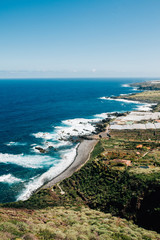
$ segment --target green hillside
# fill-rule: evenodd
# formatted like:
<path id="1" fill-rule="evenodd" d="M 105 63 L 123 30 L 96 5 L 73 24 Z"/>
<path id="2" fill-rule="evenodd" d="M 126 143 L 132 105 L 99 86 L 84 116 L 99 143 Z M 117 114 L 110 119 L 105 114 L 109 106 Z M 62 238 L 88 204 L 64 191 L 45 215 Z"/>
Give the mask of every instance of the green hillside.
<path id="1" fill-rule="evenodd" d="M 156 240 L 160 239 L 160 235 L 155 232 L 149 231 L 139 227 L 131 222 L 117 217 L 113 217 L 111 214 L 107 214 L 94 210 L 88 208 L 83 206 L 79 208 L 71 207 L 66 208 L 64 207 L 48 208 L 40 210 L 0 209 L 0 239 L 6 240 L 10 239 L 23 240 L 34 240 L 38 239 L 43 240 L 59 240 L 63 239 L 68 240 L 134 240 Z"/>

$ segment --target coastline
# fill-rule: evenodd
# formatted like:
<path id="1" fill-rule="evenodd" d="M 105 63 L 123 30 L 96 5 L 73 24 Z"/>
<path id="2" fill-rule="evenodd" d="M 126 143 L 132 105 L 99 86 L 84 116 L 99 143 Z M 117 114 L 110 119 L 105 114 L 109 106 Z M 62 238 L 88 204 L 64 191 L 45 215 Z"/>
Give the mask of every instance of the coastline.
<path id="1" fill-rule="evenodd" d="M 89 160 L 91 152 L 92 152 L 96 144 L 98 143 L 99 139 L 99 135 L 104 138 L 108 132 L 109 128 L 109 126 L 107 126 L 105 130 L 106 131 L 101 132 L 98 134 L 94 134 L 92 135 L 90 140 L 82 140 L 78 146 L 76 150 L 76 155 L 73 161 L 66 169 L 51 180 L 47 183 L 40 187 L 36 192 L 40 190 L 41 189 L 51 188 L 51 187 L 69 177 L 77 171 Z M 143 101 L 135 99 L 131 99 L 127 98 L 131 95 L 133 96 L 137 94 L 135 93 L 131 93 L 133 94 L 127 94 L 124 96 L 119 95 L 119 96 L 111 98 L 103 97 L 101 98 L 103 99 L 119 101 L 134 102 L 132 103 L 142 104 L 142 106 L 138 107 L 137 111 L 139 112 L 142 111 L 146 112 L 151 111 L 153 111 L 156 104 L 152 102 L 148 101 Z"/>
<path id="2" fill-rule="evenodd" d="M 125 126 L 125 122 L 129 126 L 135 122 L 143 124 L 147 124 L 152 121 L 160 121 L 160 112 L 155 113 L 150 110 L 136 110 L 132 109 L 121 114 L 117 112 L 113 113 L 111 120 L 105 119 L 97 123 L 97 129 L 94 134 L 83 136 L 79 136 L 72 141 L 79 142 L 76 146 L 74 152 L 74 157 L 69 159 L 68 166 L 56 175 L 51 175 L 51 178 L 42 186 L 32 193 L 33 196 L 27 201 L 21 201 L 14 203 L 4 205 L 4 207 L 14 208 L 33 209 L 42 209 L 42 216 L 38 218 L 45 223 L 45 229 L 47 222 L 50 227 L 50 220 L 46 219 L 47 214 L 44 215 L 44 209 L 48 209 L 49 218 L 51 209 L 55 212 L 59 206 L 63 206 L 63 212 L 66 203 L 70 212 L 70 207 L 74 206 L 74 210 L 81 211 L 81 203 L 87 205 L 87 207 L 104 212 L 108 212 L 114 215 L 116 211 L 118 217 L 122 217 L 135 222 L 140 227 L 147 227 L 144 222 L 144 217 L 150 224 L 150 216 L 145 215 L 150 207 L 150 201 L 145 209 L 143 209 L 143 203 L 148 195 L 148 188 L 151 193 L 158 193 L 157 188 L 159 177 L 159 161 L 151 157 L 156 157 L 154 151 L 159 149 L 159 145 L 156 144 L 159 139 L 159 134 L 160 130 L 156 131 L 145 131 L 139 128 L 131 129 L 119 129 L 123 131 L 115 130 L 111 128 L 116 124 L 120 126 Z M 155 118 L 138 119 L 144 115 L 153 115 L 158 114 L 159 116 Z M 153 232 L 152 226 L 155 226 L 156 220 L 153 222 L 151 218 L 152 224 L 149 226 Z M 136 115 L 137 119 L 127 119 L 131 115 Z M 142 221 L 138 219 L 139 215 L 144 213 Z M 97 131 L 101 128 L 101 123 L 106 130 Z M 126 204 L 130 208 L 132 212 L 125 208 Z M 152 212 L 153 219 L 157 212 Z M 137 205 L 133 207 L 133 199 Z M 102 144 L 96 146 L 99 140 Z M 95 147 L 97 151 L 92 152 Z M 119 203 L 122 203 L 122 209 Z M 121 214 L 123 209 L 123 217 Z M 132 216 L 135 216 L 134 220 Z"/>
<path id="3" fill-rule="evenodd" d="M 107 122 L 107 125 L 104 130 L 101 131 L 97 130 L 99 131 L 95 134 L 89 135 L 90 136 L 85 136 L 85 139 L 81 140 L 81 141 L 77 147 L 76 150 L 76 155 L 74 159 L 70 165 L 55 177 L 50 180 L 42 186 L 35 191 L 36 192 L 37 192 L 42 189 L 45 189 L 53 187 L 56 184 L 62 181 L 67 178 L 68 178 L 72 175 L 77 171 L 81 169 L 86 162 L 90 159 L 90 156 L 96 145 L 99 141 L 100 138 L 108 138 L 107 135 L 109 130 L 109 126 L 110 126 Z M 103 125 L 104 124 L 101 120 L 97 122 L 96 126 L 98 127 L 99 123 L 100 125 L 102 124 Z"/>
<path id="4" fill-rule="evenodd" d="M 77 152 L 77 148 L 79 144 L 83 146 L 82 141 L 85 140 L 89 140 L 98 139 L 106 137 L 106 132 L 102 133 L 105 129 L 108 118 L 112 118 L 117 116 L 116 113 L 121 113 L 133 110 L 133 109 L 130 105 L 125 108 L 123 103 L 113 103 L 114 107 L 113 108 L 112 103 L 107 101 L 106 103 L 98 100 L 102 98 L 100 96 L 104 96 L 107 92 L 103 92 L 104 95 L 96 96 L 96 101 L 101 103 L 106 106 L 110 106 L 101 111 L 98 108 L 96 110 L 93 115 L 89 115 L 89 117 L 71 118 L 65 118 L 60 124 L 52 126 L 54 127 L 52 132 L 38 131 L 32 131 L 31 137 L 34 137 L 30 143 L 36 142 L 29 145 L 31 152 L 35 153 L 35 159 L 32 159 L 32 156 L 29 156 L 32 161 L 34 165 L 30 165 L 31 167 L 36 169 L 39 165 L 42 169 L 46 163 L 51 165 L 44 173 L 35 176 L 35 178 L 29 178 L 29 181 L 22 183 L 22 191 L 15 195 L 15 202 L 20 200 L 24 201 L 28 199 L 35 193 L 48 183 L 59 176 L 71 167 L 77 160 L 75 157 L 77 153 L 81 151 L 83 153 L 89 149 L 83 150 L 80 146 Z M 114 96 L 118 96 L 122 93 L 126 93 L 130 94 L 130 89 L 123 92 L 123 88 L 119 90 L 114 92 L 107 90 L 108 96 L 113 96 L 110 94 L 114 93 Z M 29 159 L 24 159 L 27 155 L 28 158 L 28 152 L 26 155 L 20 155 L 19 163 L 20 167 L 25 160 L 27 164 Z M 5 157 L 7 162 L 13 162 L 15 156 L 9 155 L 5 155 L 0 158 Z M 54 150 L 58 152 L 55 155 L 55 160 L 59 159 L 58 160 L 55 165 L 52 166 L 52 162 L 54 163 L 54 155 L 51 153 L 55 151 Z M 87 159 L 88 155 L 82 160 L 82 164 L 78 163 L 80 168 Z M 9 142 L 9 146 L 11 146 L 18 143 L 13 142 Z M 19 181 L 20 182 L 24 180 L 20 178 Z M 75 143 L 72 148 L 72 142 Z M 97 137 L 96 134 L 102 135 Z M 98 114 L 95 114 L 98 110 Z M 44 158 L 44 164 L 42 163 Z M 57 169 L 55 168 L 57 163 Z M 115 107 L 118 105 L 120 107 Z M 25 147 L 28 149 L 28 146 Z"/>
<path id="5" fill-rule="evenodd" d="M 90 156 L 90 155 L 98 141 L 97 139 L 92 139 L 94 140 L 83 140 L 79 145 L 76 150 L 76 155 L 73 162 L 62 172 L 51 180 L 46 184 L 45 184 L 38 190 L 49 188 L 65 179 L 69 177 L 75 172 L 77 171 L 89 160 Z"/>

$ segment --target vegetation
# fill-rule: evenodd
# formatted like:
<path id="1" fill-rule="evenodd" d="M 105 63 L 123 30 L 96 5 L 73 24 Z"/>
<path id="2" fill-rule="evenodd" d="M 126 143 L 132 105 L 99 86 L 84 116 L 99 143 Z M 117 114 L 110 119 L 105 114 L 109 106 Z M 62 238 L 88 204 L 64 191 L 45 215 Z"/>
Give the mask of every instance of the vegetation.
<path id="1" fill-rule="evenodd" d="M 137 87 L 141 90 L 160 90 L 160 81 L 144 81 L 146 82 L 136 83 L 131 84 L 131 86 L 136 87 Z"/>
<path id="2" fill-rule="evenodd" d="M 76 172 L 69 178 L 49 189 L 42 189 L 38 192 L 32 195 L 30 199 L 26 201 L 20 201 L 13 203 L 9 203 L 1 204 L 0 213 L 0 239 L 5 240 L 13 239 L 22 240 L 44 240 L 55 239 L 76 240 L 95 239 L 99 240 L 103 239 L 107 240 L 112 239 L 119 240 L 146 239 L 144 240 L 160 239 L 160 235 L 155 232 L 149 231 L 139 227 L 131 222 L 132 221 L 142 227 L 160 232 L 160 151 L 160 130 L 113 130 L 110 132 L 111 138 L 107 139 L 101 138 L 92 153 L 89 161 L 77 172 Z M 159 102 L 154 110 L 160 110 L 160 92 L 157 87 L 154 91 L 149 91 L 127 96 L 124 98 L 135 100 L 153 102 Z M 135 85 L 142 89 L 144 88 L 149 89 L 149 85 Z M 102 126 L 100 124 L 97 129 L 101 130 Z M 152 83 L 150 87 L 154 86 Z"/>
<path id="3" fill-rule="evenodd" d="M 160 90 L 159 90 L 158 91 L 156 87 L 155 89 L 153 84 L 152 89 L 154 90 L 142 92 L 134 94 L 128 95 L 124 97 L 125 96 L 120 96 L 116 98 L 126 98 L 124 99 L 139 101 L 151 103 L 156 103 L 158 104 L 153 107 L 154 109 L 154 111 L 160 111 Z M 160 89 L 160 82 L 158 86 L 158 89 L 159 89 Z"/>
<path id="4" fill-rule="evenodd" d="M 107 139 L 101 138 L 92 153 L 90 159 L 79 171 L 75 173 L 69 178 L 56 185 L 50 189 L 43 189 L 32 195 L 30 199 L 24 202 L 20 201 L 13 203 L 2 204 L 0 210 L 0 233 L 1 239 L 19 239 L 32 240 L 41 239 L 45 240 L 54 239 L 64 239 L 68 240 L 77 239 L 116 239 L 128 240 L 131 239 L 160 239 L 160 237 L 157 233 L 145 230 L 131 223 L 130 220 L 142 227 L 160 232 L 160 222 L 156 220 L 160 218 L 160 130 L 113 130 L 110 132 L 111 138 Z M 124 98 L 141 101 L 158 102 L 158 104 L 155 108 L 156 112 L 160 110 L 160 91 L 148 91 L 130 95 Z"/>
<path id="5" fill-rule="evenodd" d="M 78 172 L 74 174 L 71 178 L 64 180 L 61 184 L 62 189 L 68 193 L 67 197 L 74 199 L 77 203 L 79 197 L 90 207 L 105 212 L 109 212 L 115 215 L 133 220 L 140 225 L 146 227 L 159 231 L 160 226 L 156 219 L 160 217 L 160 198 L 159 194 L 160 188 L 160 175 L 159 160 L 157 157 L 160 153 L 159 143 L 153 141 L 153 139 L 141 142 L 133 140 L 134 141 L 126 141 L 123 137 L 122 131 L 119 131 L 119 139 L 117 133 L 114 139 L 114 132 L 110 140 L 102 139 L 98 147 L 104 150 L 91 161 L 87 164 Z M 113 161 L 116 159 L 131 160 L 132 166 L 128 167 L 124 164 L 120 164 Z M 137 146 L 141 143 L 142 147 L 137 150 Z M 130 136 L 135 131 L 131 131 Z M 151 137 L 150 133 L 148 137 Z M 154 133 L 153 137 L 155 137 Z"/>
<path id="6" fill-rule="evenodd" d="M 63 207 L 50 208 L 39 210 L 32 210 L 8 209 L 0 208 L 0 239 L 6 240 L 10 239 L 21 240 L 59 240 L 63 239 L 68 240 L 112 240 L 156 240 L 160 239 L 160 235 L 155 232 L 146 230 L 141 228 L 129 221 L 115 217 L 110 214 L 106 214 L 83 206 L 78 208 L 76 207 L 71 207 L 67 208 Z"/>
<path id="7" fill-rule="evenodd" d="M 34 209 L 43 209 L 49 207 L 58 207 L 62 206 L 80 208 L 85 205 L 90 207 L 90 208 L 102 211 L 106 213 L 111 213 L 116 216 L 123 217 L 133 221 L 143 227 L 158 231 L 160 230 L 160 224 L 157 220 L 160 216 L 160 161 L 160 136 L 159 131 L 147 130 L 144 135 L 143 130 L 133 130 L 127 131 L 115 131 L 111 131 L 111 139 L 101 139 L 95 148 L 88 163 L 81 168 L 81 170 L 75 173 L 69 178 L 60 183 L 60 186 L 65 193 L 66 194 L 62 194 L 58 184 L 51 189 L 42 190 L 32 196 L 29 201 L 3 204 L 3 207 L 8 207 Z M 132 164 L 127 165 L 128 161 Z"/>
<path id="8" fill-rule="evenodd" d="M 137 94 L 129 95 L 128 94 L 127 99 L 139 100 L 140 101 L 155 102 L 155 103 L 160 102 L 160 91 L 144 91 L 146 92 L 135 93 Z"/>

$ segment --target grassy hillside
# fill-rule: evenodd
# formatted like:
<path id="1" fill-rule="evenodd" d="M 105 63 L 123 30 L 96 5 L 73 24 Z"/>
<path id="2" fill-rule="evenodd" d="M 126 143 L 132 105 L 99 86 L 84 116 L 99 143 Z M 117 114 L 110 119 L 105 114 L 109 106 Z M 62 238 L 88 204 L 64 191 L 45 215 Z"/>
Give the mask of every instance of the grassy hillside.
<path id="1" fill-rule="evenodd" d="M 143 92 L 127 96 L 127 99 L 130 99 L 144 101 L 155 102 L 157 102 L 155 103 L 160 102 L 160 91 L 146 91 L 144 92 Z"/>
<path id="2" fill-rule="evenodd" d="M 94 210 L 88 208 L 83 206 L 78 208 L 72 207 L 66 208 L 62 207 L 50 208 L 39 210 L 30 210 L 0 209 L 0 239 L 6 240 L 10 239 L 23 240 L 37 240 L 35 239 L 44 240 L 59 240 L 63 239 L 68 240 L 136 240 L 156 240 L 160 239 L 160 235 L 155 232 L 150 231 L 140 228 L 132 223 L 126 220 L 111 216 L 111 214 L 107 214 Z"/>
<path id="3" fill-rule="evenodd" d="M 137 87 L 141 90 L 160 90 L 160 81 L 154 80 L 156 81 L 152 80 L 154 81 L 147 81 L 139 83 L 135 83 L 131 84 L 131 86 L 136 87 Z"/>
<path id="4" fill-rule="evenodd" d="M 160 111 L 160 92 L 158 89 L 157 91 L 153 90 L 151 91 L 146 91 L 134 94 L 128 95 L 124 97 L 125 96 L 120 96 L 116 98 L 124 98 L 129 100 L 133 100 L 152 103 L 157 103 L 157 106 L 154 107 L 154 111 Z"/>

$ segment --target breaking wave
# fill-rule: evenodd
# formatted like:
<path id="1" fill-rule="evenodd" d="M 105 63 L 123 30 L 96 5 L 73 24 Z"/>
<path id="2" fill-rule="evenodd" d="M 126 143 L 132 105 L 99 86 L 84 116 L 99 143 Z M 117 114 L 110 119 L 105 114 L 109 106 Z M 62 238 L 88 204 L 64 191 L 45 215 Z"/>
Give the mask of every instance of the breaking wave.
<path id="1" fill-rule="evenodd" d="M 152 106 L 156 105 L 158 104 L 152 103 L 148 103 L 137 101 L 125 99 L 121 99 L 106 97 L 102 97 L 99 99 L 108 100 L 122 102 L 126 103 L 130 103 L 137 104 L 137 108 L 136 106 L 135 110 L 144 111 L 150 111 L 152 110 Z"/>
<path id="2" fill-rule="evenodd" d="M 47 171 L 37 178 L 32 181 L 29 182 L 25 187 L 25 188 L 21 194 L 19 195 L 17 200 L 26 200 L 30 197 L 32 193 L 43 185 L 57 176 L 61 173 L 68 167 L 71 165 L 74 160 L 76 156 L 76 150 L 78 146 L 78 143 L 75 147 L 69 150 L 67 150 L 61 151 L 61 158 L 55 166 L 53 166 Z"/>
<path id="3" fill-rule="evenodd" d="M 42 168 L 47 166 L 51 166 L 53 164 L 54 158 L 52 158 L 49 156 L 30 155 L 18 154 L 17 155 L 5 153 L 6 154 L 0 153 L 0 163 L 4 163 L 9 164 L 7 163 L 14 164 L 21 166 L 25 168 Z"/>
<path id="4" fill-rule="evenodd" d="M 11 174 L 8 174 L 0 176 L 0 183 L 4 183 L 11 184 L 19 182 L 23 182 L 23 180 L 15 177 Z"/>
<path id="5" fill-rule="evenodd" d="M 5 145 L 10 146 L 24 146 L 28 144 L 26 143 L 16 142 L 12 142 L 12 141 L 8 143 L 5 143 Z"/>

